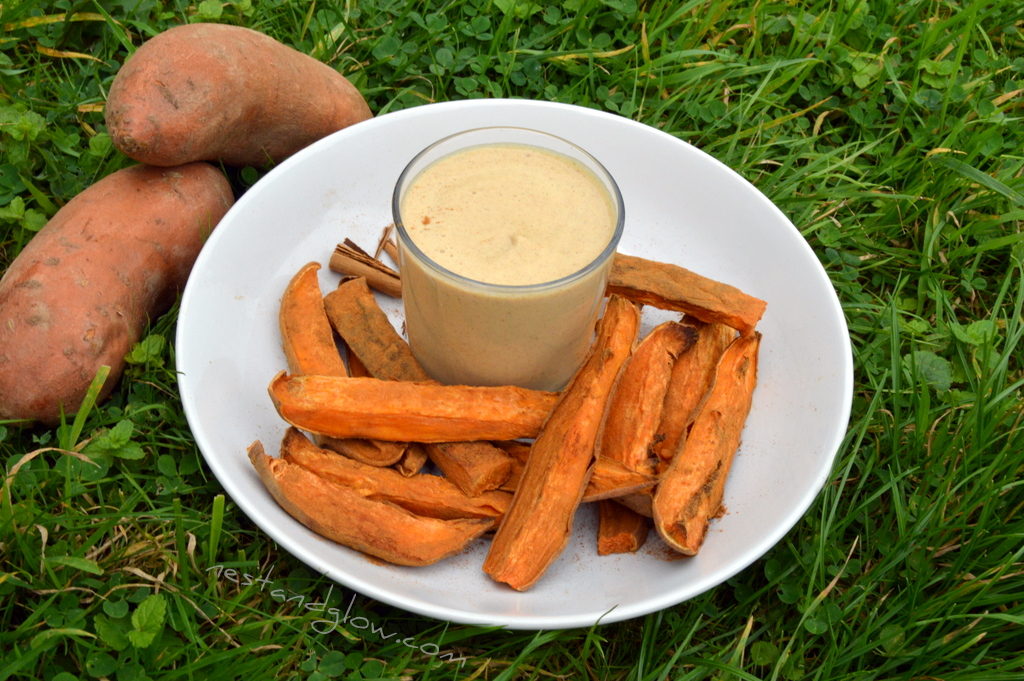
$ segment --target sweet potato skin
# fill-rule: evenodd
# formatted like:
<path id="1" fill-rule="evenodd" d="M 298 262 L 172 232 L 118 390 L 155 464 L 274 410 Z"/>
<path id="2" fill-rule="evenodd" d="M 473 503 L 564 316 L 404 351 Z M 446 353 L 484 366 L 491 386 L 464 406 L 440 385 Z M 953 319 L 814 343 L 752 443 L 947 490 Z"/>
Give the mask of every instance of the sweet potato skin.
<path id="1" fill-rule="evenodd" d="M 29 419 L 49 424 L 59 421 L 61 409 L 68 415 L 75 413 L 98 368 L 106 364 L 112 369 L 100 397 L 108 395 L 124 367 L 124 356 L 140 338 L 148 322 L 167 309 L 184 283 L 207 236 L 233 202 L 231 187 L 222 173 L 210 164 L 198 163 L 172 168 L 133 166 L 114 172 L 75 196 L 33 237 L 0 279 L 0 418 Z"/>
<path id="2" fill-rule="evenodd" d="M 196 23 L 174 27 L 151 38 L 126 60 L 111 85 L 105 109 L 106 124 L 116 147 L 129 157 L 151 165 L 170 166 L 198 160 L 217 160 L 229 165 L 263 166 L 281 160 L 322 137 L 373 116 L 360 92 L 335 69 L 262 33 L 242 27 L 223 24 Z"/>

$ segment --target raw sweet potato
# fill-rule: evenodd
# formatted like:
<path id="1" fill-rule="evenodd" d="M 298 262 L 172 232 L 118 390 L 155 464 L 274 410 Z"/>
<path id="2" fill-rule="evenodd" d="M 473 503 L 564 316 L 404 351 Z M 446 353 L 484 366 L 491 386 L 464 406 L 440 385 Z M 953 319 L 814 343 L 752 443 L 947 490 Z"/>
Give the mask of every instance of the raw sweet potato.
<path id="1" fill-rule="evenodd" d="M 361 93 L 337 70 L 258 31 L 225 24 L 199 23 L 174 27 L 151 38 L 126 60 L 111 85 L 105 108 L 106 123 L 114 145 L 131 158 L 153 165 L 170 166 L 197 160 L 217 160 L 229 165 L 261 166 L 281 160 L 322 137 L 373 116 Z"/>
<path id="2" fill-rule="evenodd" d="M 64 414 L 75 414 L 93 377 L 103 364 L 112 368 L 100 396 L 108 395 L 123 368 L 125 354 L 138 342 L 148 323 L 170 305 L 185 282 L 204 241 L 234 200 L 229 183 L 220 171 L 207 163 L 196 163 L 173 168 L 134 166 L 114 172 L 74 197 L 34 236 L 0 279 L 0 418 L 25 418 L 53 424 Z"/>

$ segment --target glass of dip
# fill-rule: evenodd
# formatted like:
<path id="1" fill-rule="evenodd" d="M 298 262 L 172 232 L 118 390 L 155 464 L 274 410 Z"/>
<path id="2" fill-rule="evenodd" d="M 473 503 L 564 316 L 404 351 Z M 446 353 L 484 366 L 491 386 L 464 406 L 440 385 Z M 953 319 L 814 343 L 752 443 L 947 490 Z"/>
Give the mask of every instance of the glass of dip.
<path id="1" fill-rule="evenodd" d="M 406 329 L 413 353 L 429 374 L 443 383 L 477 385 L 513 385 L 546 390 L 561 390 L 580 365 L 593 339 L 594 325 L 604 300 L 607 277 L 623 228 L 624 206 L 617 184 L 601 163 L 584 150 L 562 138 L 535 130 L 513 127 L 485 127 L 458 133 L 437 141 L 416 155 L 401 173 L 394 190 L 392 208 L 397 231 Z"/>

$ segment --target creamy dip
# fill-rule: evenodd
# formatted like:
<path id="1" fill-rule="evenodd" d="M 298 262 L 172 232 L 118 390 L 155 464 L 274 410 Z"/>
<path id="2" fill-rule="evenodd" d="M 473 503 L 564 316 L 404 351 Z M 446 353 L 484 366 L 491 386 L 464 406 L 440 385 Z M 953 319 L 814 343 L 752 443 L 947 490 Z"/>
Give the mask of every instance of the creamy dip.
<path id="1" fill-rule="evenodd" d="M 414 243 L 431 259 L 448 270 L 477 281 L 509 285 L 546 283 L 574 273 L 589 265 L 606 247 L 616 227 L 616 209 L 604 185 L 588 168 L 566 156 L 537 147 L 517 144 L 497 144 L 469 148 L 438 160 L 417 175 L 403 196 L 401 207 L 403 222 Z"/>
<path id="2" fill-rule="evenodd" d="M 594 324 L 602 304 L 610 256 L 588 269 L 617 236 L 619 204 L 594 172 L 570 157 L 533 145 L 498 143 L 461 149 L 430 163 L 399 190 L 400 254 L 406 328 L 412 350 L 427 372 L 442 382 L 481 385 L 511 384 L 554 391 L 563 387 L 581 363 L 593 338 Z M 420 252 L 410 248 L 406 240 L 413 242 Z"/>

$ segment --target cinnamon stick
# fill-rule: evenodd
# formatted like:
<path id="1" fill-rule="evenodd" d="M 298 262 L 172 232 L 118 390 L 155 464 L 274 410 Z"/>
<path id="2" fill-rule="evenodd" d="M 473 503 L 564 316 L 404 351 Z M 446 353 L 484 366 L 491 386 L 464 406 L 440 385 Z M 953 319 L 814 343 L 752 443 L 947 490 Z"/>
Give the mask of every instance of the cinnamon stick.
<path id="1" fill-rule="evenodd" d="M 427 453 L 425 447 L 422 443 L 408 443 L 408 446 L 399 460 L 394 464 L 394 468 L 406 477 L 420 473 L 424 467 L 428 459 Z"/>
<path id="2" fill-rule="evenodd" d="M 335 247 L 329 261 L 329 266 L 331 270 L 344 275 L 358 276 L 365 277 L 367 281 L 374 289 L 392 297 L 401 297 L 401 284 L 398 272 L 368 254 L 351 241 L 347 239 Z"/>
<path id="3" fill-rule="evenodd" d="M 533 445 L 510 509 L 494 537 L 482 569 L 495 580 L 505 583 L 517 590 L 527 589 L 536 582 L 563 550 L 571 531 L 574 515 L 584 492 L 594 458 L 594 449 L 603 413 L 620 368 L 632 349 L 638 333 L 640 312 L 636 305 L 618 296 L 612 296 L 598 325 L 596 340 L 582 366 L 564 391 Z"/>

